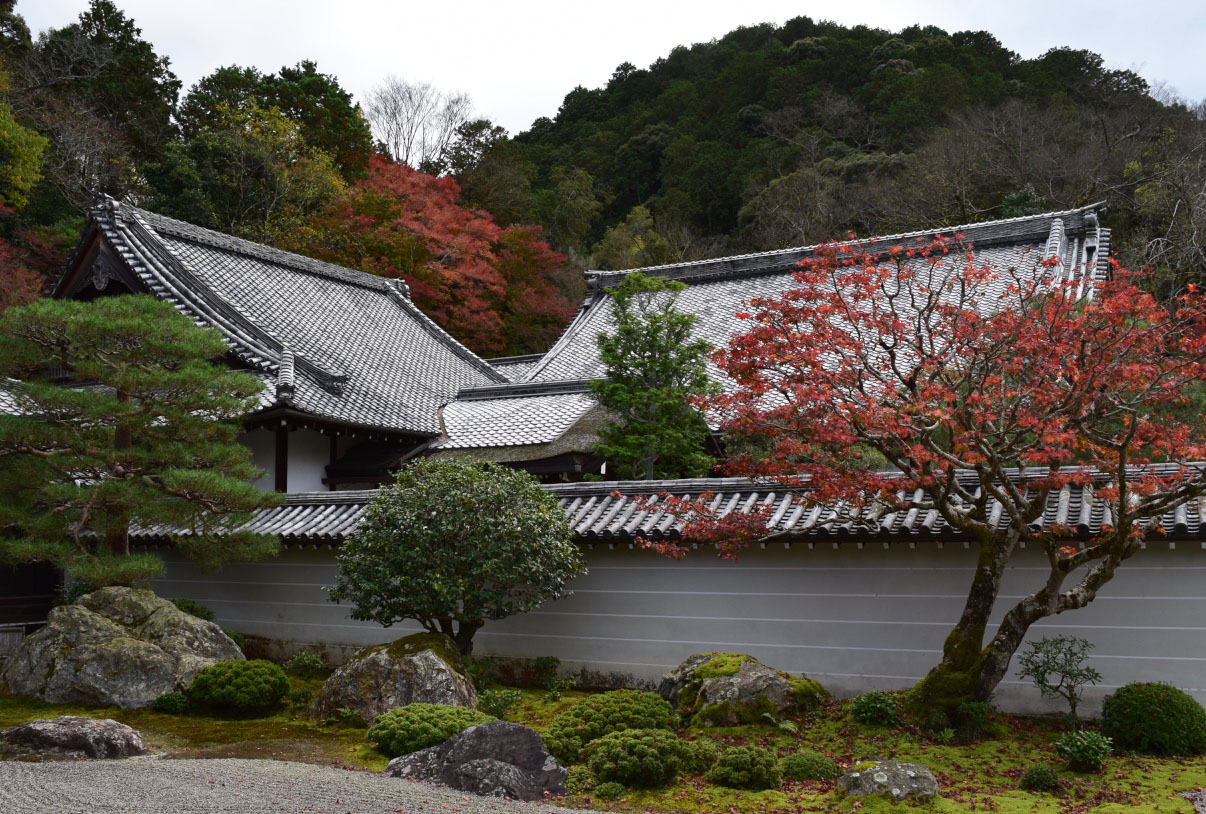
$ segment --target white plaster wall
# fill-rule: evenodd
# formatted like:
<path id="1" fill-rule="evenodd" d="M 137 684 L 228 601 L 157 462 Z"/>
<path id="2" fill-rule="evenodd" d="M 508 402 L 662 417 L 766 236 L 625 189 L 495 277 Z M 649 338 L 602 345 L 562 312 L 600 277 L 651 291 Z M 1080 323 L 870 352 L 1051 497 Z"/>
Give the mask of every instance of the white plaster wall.
<path id="1" fill-rule="evenodd" d="M 321 492 L 328 491 L 328 486 L 321 481 L 325 474 L 325 467 L 330 461 L 330 437 L 317 432 L 303 429 L 289 432 L 288 481 L 288 492 Z"/>
<path id="2" fill-rule="evenodd" d="M 322 482 L 326 466 L 330 461 L 330 437 L 311 430 L 300 429 L 289 432 L 288 481 L 288 492 L 319 492 L 328 491 L 327 485 Z M 265 471 L 265 475 L 254 482 L 256 486 L 267 491 L 275 488 L 275 429 L 258 429 L 240 434 L 239 442 L 251 449 L 255 465 Z"/>
<path id="3" fill-rule="evenodd" d="M 816 677 L 839 697 L 877 688 L 904 688 L 916 682 L 939 659 L 941 643 L 960 613 L 974 563 L 973 552 L 951 544 L 940 550 L 931 542 L 864 547 L 819 542 L 813 551 L 801 544 L 749 551 L 733 564 L 697 551 L 683 561 L 670 561 L 645 551 L 600 546 L 586 552 L 591 573 L 576 581 L 574 595 L 529 614 L 488 624 L 476 636 L 478 653 L 520 657 L 556 655 L 568 669 L 621 674 L 635 681 L 653 682 L 688 654 L 711 650 L 740 650 L 775 667 Z M 1132 680 L 1169 681 L 1206 702 L 1206 555 L 1197 544 L 1154 544 L 1127 563 L 1091 606 L 1043 621 L 1032 630 L 1032 639 L 1064 632 L 1096 643 L 1093 663 L 1105 680 L 1087 696 L 1088 707 L 1097 708 L 1104 693 Z M 393 639 L 417 629 L 410 623 L 389 629 L 348 619 L 347 607 L 331 604 L 322 589 L 335 579 L 333 552 L 325 548 L 291 548 L 271 563 L 233 565 L 212 576 L 175 561 L 157 587 L 164 595 L 196 598 L 213 608 L 223 626 L 303 646 L 320 644 L 359 646 Z M 1023 552 L 1008 573 L 998 614 L 1043 578 L 1043 564 L 1033 552 Z M 1030 684 L 1010 675 L 998 690 L 997 706 L 1015 712 L 1058 711 L 1058 706 L 1040 699 Z"/>

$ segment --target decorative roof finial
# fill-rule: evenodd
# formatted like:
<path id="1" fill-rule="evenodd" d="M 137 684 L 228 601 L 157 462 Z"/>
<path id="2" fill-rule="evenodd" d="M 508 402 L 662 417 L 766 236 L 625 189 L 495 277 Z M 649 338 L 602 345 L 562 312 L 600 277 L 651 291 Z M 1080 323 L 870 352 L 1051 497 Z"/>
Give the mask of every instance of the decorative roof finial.
<path id="1" fill-rule="evenodd" d="M 295 359 L 292 350 L 286 345 L 282 349 L 278 364 L 278 368 L 276 388 L 276 401 L 288 404 L 292 402 L 295 392 Z"/>

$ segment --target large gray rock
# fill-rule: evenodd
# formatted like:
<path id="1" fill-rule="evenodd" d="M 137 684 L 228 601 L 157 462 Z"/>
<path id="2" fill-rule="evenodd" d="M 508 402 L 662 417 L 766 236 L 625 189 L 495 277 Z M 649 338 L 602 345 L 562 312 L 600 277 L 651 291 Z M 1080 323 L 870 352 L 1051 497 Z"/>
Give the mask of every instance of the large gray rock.
<path id="1" fill-rule="evenodd" d="M 817 706 L 829 695 L 816 681 L 801 677 L 797 678 L 769 667 L 747 655 L 731 653 L 703 653 L 690 656 L 663 678 L 658 690 L 661 696 L 678 709 L 684 719 L 710 726 L 730 726 L 766 722 L 764 715 L 768 713 L 777 718 L 794 715 Z"/>
<path id="2" fill-rule="evenodd" d="M 419 703 L 474 707 L 478 698 L 454 642 L 441 634 L 422 633 L 361 650 L 326 681 L 316 700 L 316 710 L 321 717 L 328 717 L 341 707 L 354 711 L 366 725 L 379 715 L 396 707 Z"/>
<path id="3" fill-rule="evenodd" d="M 894 800 L 914 799 L 927 800 L 938 794 L 939 786 L 929 769 L 923 765 L 914 763 L 904 763 L 892 760 L 860 762 L 837 781 L 838 791 L 847 796 L 885 795 Z"/>
<path id="4" fill-rule="evenodd" d="M 85 755 L 92 758 L 120 758 L 143 754 L 145 750 L 139 733 L 130 727 L 111 719 L 97 719 L 74 716 L 63 716 L 57 718 L 33 721 L 0 731 L 0 740 L 13 745 L 40 751 L 49 751 L 72 755 Z"/>
<path id="5" fill-rule="evenodd" d="M 453 788 L 482 795 L 532 801 L 566 793 L 565 781 L 569 773 L 545 750 L 539 734 L 527 727 L 512 722 L 494 721 L 471 727 L 439 745 L 395 758 L 383 772 L 388 776 L 443 783 Z"/>
<path id="6" fill-rule="evenodd" d="M 200 669 L 219 661 L 244 658 L 237 645 L 215 624 L 187 614 L 148 590 L 108 587 L 83 596 L 74 604 L 51 609 L 46 626 L 23 641 L 0 673 L 0 689 L 54 703 L 87 703 L 131 708 L 145 706 L 165 692 L 186 690 Z"/>

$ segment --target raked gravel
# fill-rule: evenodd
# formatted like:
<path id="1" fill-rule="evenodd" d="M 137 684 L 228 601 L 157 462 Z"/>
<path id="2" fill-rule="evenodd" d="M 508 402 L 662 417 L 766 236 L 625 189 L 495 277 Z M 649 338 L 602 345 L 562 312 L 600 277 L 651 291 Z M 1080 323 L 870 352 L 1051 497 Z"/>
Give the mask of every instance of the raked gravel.
<path id="1" fill-rule="evenodd" d="M 555 814 L 572 810 L 549 805 L 481 797 L 434 785 L 368 773 L 302 763 L 251 759 L 174 759 L 146 756 L 119 760 L 69 760 L 42 762 L 0 761 L 0 811 L 4 814 L 108 814 L 118 812 L 138 814 L 300 812 L 307 814 L 383 813 L 388 814 L 487 814 L 495 811 L 510 814 Z"/>

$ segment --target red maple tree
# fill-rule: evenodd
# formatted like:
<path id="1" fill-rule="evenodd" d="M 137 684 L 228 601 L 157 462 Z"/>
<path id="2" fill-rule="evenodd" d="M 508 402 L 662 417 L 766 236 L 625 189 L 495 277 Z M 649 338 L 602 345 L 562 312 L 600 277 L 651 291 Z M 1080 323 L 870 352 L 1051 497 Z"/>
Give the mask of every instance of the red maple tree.
<path id="1" fill-rule="evenodd" d="M 539 226 L 499 227 L 486 212 L 459 207 L 459 188 L 451 178 L 436 178 L 374 154 L 366 176 L 290 236 L 284 248 L 387 277 L 402 278 L 409 284 L 413 301 L 439 325 L 479 353 L 490 354 L 543 351 L 572 315 L 573 308 L 552 282 L 552 275 L 566 260 L 541 240 Z"/>
<path id="2" fill-rule="evenodd" d="M 713 357 L 736 387 L 699 405 L 718 416 L 730 440 L 750 449 L 727 462 L 731 473 L 777 483 L 808 501 L 839 509 L 818 519 L 817 526 L 851 523 L 878 532 L 880 519 L 892 512 L 935 509 L 953 530 L 979 548 L 977 564 L 962 615 L 944 644 L 942 660 L 914 690 L 912 698 L 922 707 L 952 708 L 964 699 L 988 700 L 1031 624 L 1047 616 L 1086 605 L 1140 547 L 1151 520 L 1206 492 L 1202 477 L 1206 440 L 1194 405 L 1206 359 L 1206 303 L 1194 290 L 1165 306 L 1143 291 L 1136 276 L 1116 268 L 1108 281 L 1093 283 L 1083 269 L 1064 269 L 1056 258 L 1007 269 L 981 262 L 957 237 L 940 239 L 872 254 L 853 244 L 823 246 L 797 270 L 791 290 L 750 301 L 749 328 Z M 658 506 L 680 516 L 687 540 L 716 542 L 729 557 L 751 541 L 775 535 L 764 512 L 723 514 L 710 501 L 663 498 Z M 1049 569 L 1033 591 L 1009 608 L 994 637 L 985 637 L 1006 565 L 1023 544 L 1045 552 Z M 1089 483 L 1108 513 L 1098 532 L 1041 522 L 1051 493 Z M 660 545 L 665 553 L 682 555 L 677 545 Z"/>

